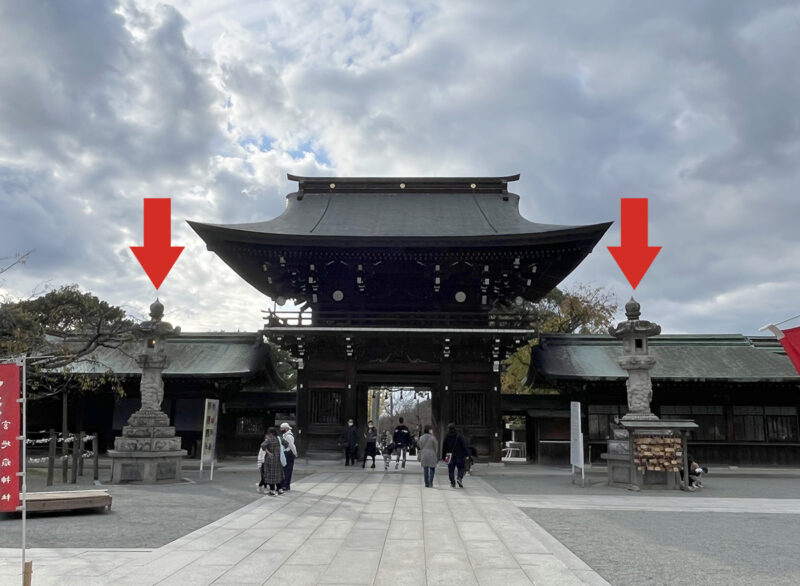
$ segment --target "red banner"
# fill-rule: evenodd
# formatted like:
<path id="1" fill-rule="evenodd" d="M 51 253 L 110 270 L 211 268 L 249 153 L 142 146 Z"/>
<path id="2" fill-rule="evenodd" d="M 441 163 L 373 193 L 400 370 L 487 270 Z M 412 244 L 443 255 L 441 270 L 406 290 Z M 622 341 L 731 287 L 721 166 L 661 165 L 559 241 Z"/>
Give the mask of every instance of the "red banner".
<path id="1" fill-rule="evenodd" d="M 20 404 L 18 400 L 20 396 L 20 367 L 12 364 L 0 365 L 0 512 L 15 511 L 19 505 L 20 483 L 17 474 L 20 470 L 20 444 L 18 438 L 20 434 Z"/>
<path id="2" fill-rule="evenodd" d="M 787 355 L 800 374 L 800 327 L 797 327 L 783 331 L 784 336 L 780 341 L 786 351 Z"/>

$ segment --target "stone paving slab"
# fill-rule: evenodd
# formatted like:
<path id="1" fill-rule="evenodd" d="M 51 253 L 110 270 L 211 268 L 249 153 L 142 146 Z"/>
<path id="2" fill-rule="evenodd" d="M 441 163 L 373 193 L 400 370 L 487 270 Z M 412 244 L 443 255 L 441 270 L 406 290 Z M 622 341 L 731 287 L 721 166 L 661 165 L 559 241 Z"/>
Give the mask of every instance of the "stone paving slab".
<path id="1" fill-rule="evenodd" d="M 154 584 L 173 585 L 324 584 L 448 584 L 531 584 L 607 584 L 602 578 L 481 478 L 468 477 L 464 489 L 451 489 L 446 479 L 437 478 L 435 489 L 423 488 L 421 473 L 374 471 L 331 471 L 312 475 L 293 485 L 293 491 L 280 497 L 265 496 L 218 520 L 164 546 L 153 550 L 53 549 L 29 550 L 28 559 L 34 560 L 34 584 Z M 19 550 L 0 550 L 0 584 L 19 581 Z"/>
<path id="2" fill-rule="evenodd" d="M 730 513 L 787 514 L 800 514 L 800 499 L 736 498 L 725 498 L 711 497 L 700 499 L 689 499 L 681 497 L 659 496 L 612 496 L 600 495 L 578 496 L 540 495 L 520 495 L 508 494 L 508 499 L 519 508 L 531 508 L 591 510 L 643 511 L 664 512 L 707 512 Z"/>

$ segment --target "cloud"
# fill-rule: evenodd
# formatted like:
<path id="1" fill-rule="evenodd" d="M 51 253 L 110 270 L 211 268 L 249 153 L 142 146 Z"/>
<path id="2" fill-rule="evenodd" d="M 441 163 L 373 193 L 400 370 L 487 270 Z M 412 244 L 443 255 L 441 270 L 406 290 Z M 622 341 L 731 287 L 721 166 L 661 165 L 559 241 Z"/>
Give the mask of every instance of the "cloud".
<path id="1" fill-rule="evenodd" d="M 0 178 L 0 255 L 37 248 L 31 263 L 4 278 L 6 290 L 21 295 L 42 282 L 78 282 L 112 302 L 129 304 L 143 313 L 155 293 L 127 248 L 141 240 L 142 197 L 173 197 L 173 240 L 188 247 L 160 292 L 185 329 L 255 329 L 261 321 L 254 309 L 268 303 L 204 248 L 182 219 L 224 223 L 260 221 L 279 215 L 293 186 L 284 175 L 501 175 L 520 172 L 521 210 L 533 222 L 579 224 L 619 219 L 620 197 L 650 197 L 650 241 L 665 247 L 636 292 L 647 318 L 663 322 L 665 331 L 752 332 L 763 323 L 796 313 L 800 250 L 797 230 L 800 78 L 795 75 L 800 11 L 792 2 L 730 3 L 675 2 L 664 5 L 506 2 L 502 10 L 481 2 L 196 2 L 180 1 L 168 5 L 154 2 L 84 2 L 69 6 L 10 3 L 0 12 Z M 604 247 L 620 242 L 617 224 L 566 284 L 587 281 L 613 289 L 623 301 L 632 292 Z"/>

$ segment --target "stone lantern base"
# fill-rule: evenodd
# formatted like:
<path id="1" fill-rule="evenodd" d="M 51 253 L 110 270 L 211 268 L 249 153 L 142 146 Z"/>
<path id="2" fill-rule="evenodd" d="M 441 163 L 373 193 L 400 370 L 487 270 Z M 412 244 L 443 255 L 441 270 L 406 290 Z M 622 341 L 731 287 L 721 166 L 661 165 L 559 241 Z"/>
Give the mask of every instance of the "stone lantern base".
<path id="1" fill-rule="evenodd" d="M 182 458 L 187 455 L 187 451 L 181 449 L 181 438 L 175 435 L 175 428 L 169 425 L 168 416 L 159 410 L 141 409 L 131 416 L 127 426 L 123 427 L 122 436 L 115 438 L 114 450 L 107 450 L 112 460 L 111 484 L 132 483 L 152 484 L 166 482 L 178 482 L 182 480 Z"/>
<path id="2" fill-rule="evenodd" d="M 635 421 L 659 421 L 659 417 L 652 413 L 635 413 L 629 412 L 620 419 L 624 422 Z"/>
<path id="3" fill-rule="evenodd" d="M 182 458 L 186 456 L 186 450 L 155 452 L 134 451 L 126 452 L 115 450 L 109 450 L 108 454 L 112 459 L 111 484 L 133 483 L 150 484 L 174 482 L 180 482 L 182 478 Z"/>

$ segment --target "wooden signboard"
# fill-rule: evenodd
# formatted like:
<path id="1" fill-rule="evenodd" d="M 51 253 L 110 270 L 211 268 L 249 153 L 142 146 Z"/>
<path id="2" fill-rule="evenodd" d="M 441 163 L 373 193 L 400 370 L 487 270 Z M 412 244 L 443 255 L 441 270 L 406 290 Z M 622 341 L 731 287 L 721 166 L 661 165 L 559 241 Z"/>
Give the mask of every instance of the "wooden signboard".
<path id="1" fill-rule="evenodd" d="M 581 469 L 581 474 L 582 486 L 585 482 L 584 458 L 583 443 L 583 434 L 581 430 L 581 403 L 574 401 L 570 403 L 571 409 L 571 418 L 570 422 L 571 426 L 570 441 L 570 462 L 572 467 L 573 477 L 573 483 L 575 478 L 574 473 L 576 467 Z"/>
<path id="2" fill-rule="evenodd" d="M 204 465 L 210 465 L 210 479 L 213 480 L 213 473 L 215 457 L 219 409 L 219 399 L 206 399 L 202 429 L 202 434 L 200 464 L 200 470 L 201 478 Z"/>

